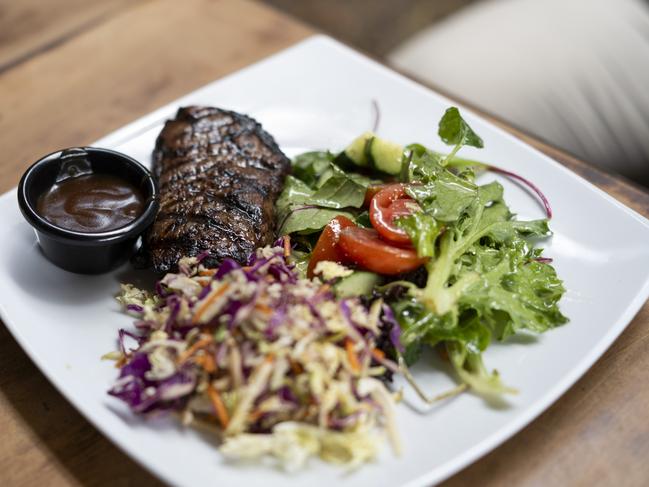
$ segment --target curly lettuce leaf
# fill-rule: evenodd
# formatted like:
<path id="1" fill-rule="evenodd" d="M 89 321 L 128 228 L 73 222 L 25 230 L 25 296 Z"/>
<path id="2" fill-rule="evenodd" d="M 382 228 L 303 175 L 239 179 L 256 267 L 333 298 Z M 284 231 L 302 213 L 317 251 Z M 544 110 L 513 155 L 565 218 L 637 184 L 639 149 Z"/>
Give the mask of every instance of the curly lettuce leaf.
<path id="1" fill-rule="evenodd" d="M 408 145 L 410 156 L 402 174 L 402 180 L 418 184 L 410 186 L 407 193 L 419 204 L 421 211 L 398 220 L 398 225 L 407 231 L 419 256 L 431 257 L 426 265 L 427 277 L 425 286 L 409 288 L 407 297 L 392 303 L 402 329 L 402 341 L 407 350 L 404 358 L 408 361 L 416 359 L 422 346 L 443 345 L 459 378 L 482 395 L 499 395 L 512 390 L 503 385 L 497 372 L 488 372 L 482 361 L 482 353 L 493 339 L 502 340 L 522 330 L 539 333 L 563 324 L 568 320 L 557 307 L 564 288 L 553 267 L 547 263 L 536 261 L 541 251 L 532 247 L 531 240 L 551 235 L 547 220 L 517 221 L 503 199 L 503 187 L 496 182 L 478 186 L 474 182 L 474 174 L 471 170 L 449 171 L 445 165 L 463 145 L 482 147 L 482 141 L 461 117 L 456 109 L 450 108 L 440 123 L 440 136 L 447 144 L 456 144 L 450 156 L 444 156 L 417 144 Z"/>
<path id="2" fill-rule="evenodd" d="M 462 310 L 470 309 L 489 327 L 496 338 L 502 340 L 522 330 L 541 333 L 565 323 L 567 319 L 560 311 L 557 304 L 565 290 L 553 267 L 545 263 L 532 260 L 531 254 L 521 247 L 502 251 L 495 257 L 491 255 L 490 249 L 474 248 L 475 262 L 471 268 L 481 273 L 481 280 L 470 286 L 458 301 L 458 307 Z"/>
<path id="3" fill-rule="evenodd" d="M 443 228 L 443 226 L 433 217 L 423 212 L 418 212 L 408 216 L 398 218 L 396 221 L 397 226 L 404 229 L 408 234 L 412 240 L 419 257 L 433 257 L 435 254 L 435 243 Z"/>
<path id="4" fill-rule="evenodd" d="M 477 187 L 472 180 L 453 174 L 442 165 L 439 155 L 418 144 L 413 144 L 407 147 L 411 155 L 409 159 L 406 181 L 418 183 L 408 187 L 407 194 L 419 203 L 419 204 L 427 214 L 442 222 L 452 222 L 458 219 L 477 196 Z"/>
<path id="5" fill-rule="evenodd" d="M 504 385 L 497 370 L 488 371 L 483 362 L 481 353 L 473 353 L 467 348 L 456 342 L 448 342 L 446 348 L 450 361 L 461 380 L 477 393 L 487 397 L 499 396 L 505 393 L 517 393 L 516 389 Z"/>
<path id="6" fill-rule="evenodd" d="M 513 219 L 513 215 L 502 200 L 492 200 L 498 193 L 494 190 L 495 186 L 491 184 L 488 188 L 478 191 L 479 195 L 456 224 L 450 227 L 440 236 L 436 256 L 427 263 L 428 276 L 426 285 L 418 295 L 431 311 L 442 315 L 449 311 L 457 312 L 457 300 L 483 276 L 478 268 L 466 270 L 461 274 L 457 273 L 455 264 L 467 252 L 475 252 L 481 248 L 492 249 L 499 249 L 506 254 L 521 246 L 528 247 L 525 238 L 547 236 L 549 232 L 546 220 L 522 222 Z M 413 239 L 416 245 L 417 240 Z"/>

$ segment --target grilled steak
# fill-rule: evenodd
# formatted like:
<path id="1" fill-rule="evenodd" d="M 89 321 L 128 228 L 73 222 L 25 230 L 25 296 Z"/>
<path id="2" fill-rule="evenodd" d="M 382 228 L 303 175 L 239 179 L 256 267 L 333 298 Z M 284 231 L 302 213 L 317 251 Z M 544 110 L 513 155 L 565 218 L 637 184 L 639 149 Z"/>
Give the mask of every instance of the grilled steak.
<path id="1" fill-rule="evenodd" d="M 174 271 L 180 258 L 184 256 L 195 256 L 207 250 L 211 256 L 202 262 L 209 267 L 217 266 L 226 256 L 243 263 L 257 247 L 271 243 L 274 236 L 274 205 L 290 167 L 289 159 L 282 153 L 272 137 L 252 118 L 230 111 L 209 107 L 186 107 L 179 109 L 175 119 L 167 121 L 157 140 L 153 156 L 153 172 L 158 181 L 161 201 L 159 214 L 144 238 L 143 246 L 135 262 L 139 266 L 152 266 L 159 272 Z"/>

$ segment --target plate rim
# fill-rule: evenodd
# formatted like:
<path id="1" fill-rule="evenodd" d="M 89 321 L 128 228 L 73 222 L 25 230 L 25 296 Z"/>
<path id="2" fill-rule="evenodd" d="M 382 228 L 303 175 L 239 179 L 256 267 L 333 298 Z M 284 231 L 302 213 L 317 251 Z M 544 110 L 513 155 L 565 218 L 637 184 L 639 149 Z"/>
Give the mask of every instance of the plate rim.
<path id="1" fill-rule="evenodd" d="M 501 137 L 534 153 L 558 170 L 567 174 L 577 183 L 585 186 L 607 202 L 634 219 L 639 224 L 649 229 L 649 220 L 560 163 L 462 104 L 443 95 L 325 35 L 316 34 L 234 72 L 210 82 L 177 98 L 166 104 L 120 127 L 89 145 L 115 145 L 126 142 L 157 125 L 169 117 L 169 111 L 178 107 L 184 99 L 195 96 L 215 84 L 240 75 L 251 69 L 295 50 L 319 46 L 335 49 L 344 55 L 354 57 L 355 61 L 375 69 L 426 96 L 432 96 L 445 103 L 451 103 L 485 123 Z M 441 482 L 493 450 L 520 431 L 565 394 L 596 362 L 628 326 L 649 297 L 649 272 L 643 285 L 639 287 L 629 305 L 581 360 L 566 373 L 536 401 L 530 404 L 525 412 L 518 415 L 503 426 L 454 458 L 404 483 L 402 487 L 412 487 Z M 75 400 L 65 381 L 50 372 L 45 363 L 22 334 L 20 327 L 7 313 L 4 305 L 0 301 L 0 317 L 13 337 L 40 371 L 64 398 L 70 404 L 109 441 L 154 476 L 169 484 L 174 484 L 177 479 L 170 477 L 127 442 L 112 434 L 109 428 L 93 417 L 92 407 Z M 0 205 L 7 199 L 16 198 L 16 186 L 0 196 Z"/>

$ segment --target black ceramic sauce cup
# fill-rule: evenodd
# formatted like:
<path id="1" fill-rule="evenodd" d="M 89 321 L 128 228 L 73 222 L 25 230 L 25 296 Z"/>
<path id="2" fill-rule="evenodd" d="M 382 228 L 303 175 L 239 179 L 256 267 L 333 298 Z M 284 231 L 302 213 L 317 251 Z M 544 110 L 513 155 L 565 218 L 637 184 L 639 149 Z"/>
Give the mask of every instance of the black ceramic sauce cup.
<path id="1" fill-rule="evenodd" d="M 38 242 L 45 256 L 54 264 L 68 271 L 86 274 L 95 274 L 109 271 L 126 261 L 133 253 L 136 248 L 139 237 L 154 220 L 159 206 L 157 186 L 149 171 L 137 161 L 126 155 L 107 149 L 86 147 L 57 151 L 42 158 L 32 165 L 21 178 L 18 189 L 18 202 L 22 214 L 35 230 Z M 38 213 L 37 206 L 39 197 L 50 189 L 57 181 L 65 164 L 69 164 L 71 157 L 83 158 L 86 169 L 95 174 L 109 174 L 129 182 L 141 191 L 144 201 L 144 207 L 142 213 L 132 221 L 124 226 L 113 230 L 95 233 L 75 231 L 55 225 Z"/>

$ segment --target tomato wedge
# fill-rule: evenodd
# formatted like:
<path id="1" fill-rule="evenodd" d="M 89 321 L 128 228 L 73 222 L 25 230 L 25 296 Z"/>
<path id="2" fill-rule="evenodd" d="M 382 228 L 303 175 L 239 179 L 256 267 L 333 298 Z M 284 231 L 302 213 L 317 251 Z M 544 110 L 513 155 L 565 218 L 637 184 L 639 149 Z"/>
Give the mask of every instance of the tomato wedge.
<path id="1" fill-rule="evenodd" d="M 366 190 L 365 199 L 362 207 L 369 208 L 371 201 L 376 194 L 390 185 L 384 184 L 375 184 L 377 185 L 368 186 Z"/>
<path id="2" fill-rule="evenodd" d="M 396 226 L 395 219 L 400 217 L 409 215 L 419 210 L 419 205 L 406 194 L 406 186 L 402 184 L 393 184 L 385 187 L 375 194 L 370 203 L 369 210 L 369 215 L 372 225 L 379 233 L 381 237 L 390 242 L 399 245 L 411 245 L 411 240 L 406 231 Z"/>
<path id="3" fill-rule="evenodd" d="M 341 230 L 338 240 L 338 245 L 344 254 L 346 261 L 355 263 L 360 267 L 370 271 L 385 275 L 394 275 L 414 270 L 424 264 L 428 259 L 418 257 L 414 249 L 405 248 L 394 246 L 382 240 L 376 230 L 363 228 L 355 226 L 350 226 Z"/>
<path id="4" fill-rule="evenodd" d="M 313 273 L 318 262 L 326 260 L 340 263 L 344 262 L 344 255 L 338 245 L 339 237 L 342 229 L 349 227 L 355 227 L 355 223 L 347 217 L 341 215 L 334 218 L 327 225 L 322 232 L 312 253 L 307 269 L 307 277 L 313 278 Z"/>

